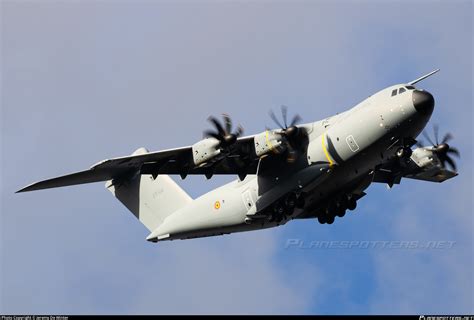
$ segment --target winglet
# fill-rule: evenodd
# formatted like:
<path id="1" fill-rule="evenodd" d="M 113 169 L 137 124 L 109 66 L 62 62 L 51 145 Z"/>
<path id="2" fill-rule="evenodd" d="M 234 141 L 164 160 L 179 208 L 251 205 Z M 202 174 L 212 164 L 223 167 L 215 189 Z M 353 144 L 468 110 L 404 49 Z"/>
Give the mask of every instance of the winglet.
<path id="1" fill-rule="evenodd" d="M 439 69 L 437 69 L 419 78 L 408 83 L 409 85 L 413 85 L 419 82 L 436 73 L 441 70 Z"/>

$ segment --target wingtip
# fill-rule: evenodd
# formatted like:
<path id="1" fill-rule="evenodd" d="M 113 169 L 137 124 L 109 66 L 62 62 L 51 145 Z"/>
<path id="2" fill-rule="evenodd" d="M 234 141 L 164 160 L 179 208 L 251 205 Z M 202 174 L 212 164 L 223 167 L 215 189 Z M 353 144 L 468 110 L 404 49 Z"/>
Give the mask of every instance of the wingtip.
<path id="1" fill-rule="evenodd" d="M 29 188 L 31 186 L 27 186 L 25 187 L 24 187 L 14 192 L 16 193 L 14 194 L 21 193 L 25 192 L 30 191 Z"/>
<path id="2" fill-rule="evenodd" d="M 16 191 L 15 194 L 18 193 L 22 193 L 32 191 L 39 190 L 42 188 L 37 188 L 38 182 L 34 182 L 36 183 L 32 183 Z"/>

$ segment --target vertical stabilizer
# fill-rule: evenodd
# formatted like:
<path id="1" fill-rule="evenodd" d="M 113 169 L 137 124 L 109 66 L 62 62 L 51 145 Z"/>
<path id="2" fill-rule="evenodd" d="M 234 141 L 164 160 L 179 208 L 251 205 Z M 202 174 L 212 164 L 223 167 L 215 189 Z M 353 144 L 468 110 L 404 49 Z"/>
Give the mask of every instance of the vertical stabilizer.
<path id="1" fill-rule="evenodd" d="M 191 197 L 167 175 L 160 175 L 155 179 L 150 175 L 141 175 L 138 171 L 134 176 L 118 180 L 110 180 L 106 182 L 106 188 L 132 212 L 148 230 L 152 231 L 158 227 L 163 221 L 167 217 L 174 212 L 192 202 Z M 147 149 L 141 148 L 133 153 L 134 155 L 147 153 Z"/>

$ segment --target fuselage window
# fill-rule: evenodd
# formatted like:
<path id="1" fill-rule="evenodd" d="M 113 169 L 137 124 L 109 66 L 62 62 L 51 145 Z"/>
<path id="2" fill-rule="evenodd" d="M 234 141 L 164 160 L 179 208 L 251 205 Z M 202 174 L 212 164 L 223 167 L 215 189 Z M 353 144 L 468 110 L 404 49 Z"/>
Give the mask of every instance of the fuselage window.
<path id="1" fill-rule="evenodd" d="M 399 90 L 399 94 L 400 94 L 406 91 L 405 88 L 400 88 Z"/>
<path id="2" fill-rule="evenodd" d="M 394 90 L 393 90 L 391 95 L 392 97 L 396 95 L 397 93 L 397 89 L 396 89 Z"/>

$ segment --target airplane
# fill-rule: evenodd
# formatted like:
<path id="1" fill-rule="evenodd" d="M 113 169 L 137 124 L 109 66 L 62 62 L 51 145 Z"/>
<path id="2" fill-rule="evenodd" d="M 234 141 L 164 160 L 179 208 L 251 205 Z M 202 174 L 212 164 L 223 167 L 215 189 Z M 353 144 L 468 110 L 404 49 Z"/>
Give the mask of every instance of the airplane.
<path id="1" fill-rule="evenodd" d="M 366 195 L 365 191 L 371 183 L 385 183 L 391 188 L 405 178 L 436 182 L 443 182 L 457 175 L 455 163 L 451 156 L 460 156 L 459 151 L 447 144 L 453 137 L 448 132 L 440 142 L 438 137 L 439 129 L 435 126 L 433 140 L 423 131 L 433 113 L 435 102 L 432 94 L 414 85 L 436 73 L 437 69 L 413 81 L 388 87 L 372 95 L 347 111 L 315 122 L 300 124 L 301 119 L 297 114 L 287 123 L 287 108 L 282 106 L 281 122 L 272 111 L 270 115 L 279 128 L 244 137 L 241 125 L 234 130 L 231 118 L 223 114 L 223 123 L 211 116 L 208 120 L 215 129 L 205 131 L 203 139 L 190 146 L 153 152 L 140 148 L 131 155 L 101 161 L 87 170 L 34 183 L 18 191 L 22 192 L 96 182 L 106 181 L 105 187 L 134 214 L 150 232 L 146 239 L 151 242 L 206 237 L 281 226 L 293 219 L 317 219 L 320 224 L 332 224 L 336 217 L 343 218 L 347 210 L 355 210 L 359 199 Z M 208 180 L 214 175 L 237 175 L 238 179 L 193 199 L 168 175 L 180 175 L 183 180 L 189 175 L 204 175 Z M 416 139 L 422 132 L 430 145 L 425 147 Z"/>

